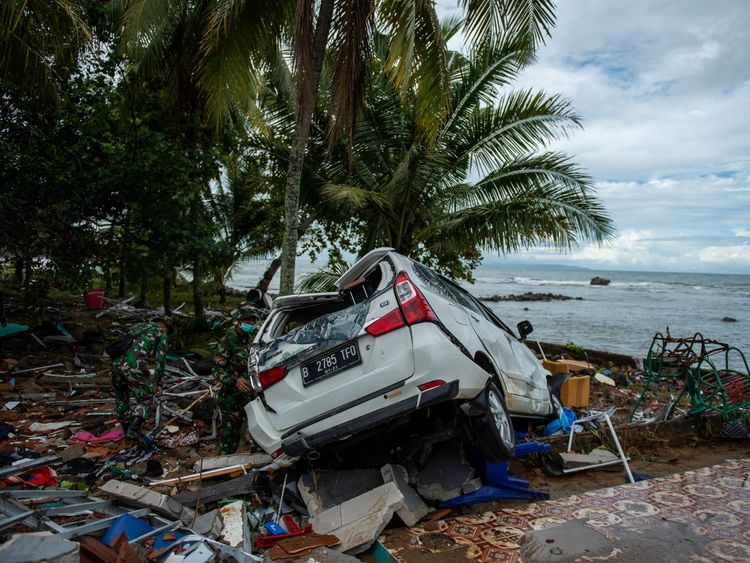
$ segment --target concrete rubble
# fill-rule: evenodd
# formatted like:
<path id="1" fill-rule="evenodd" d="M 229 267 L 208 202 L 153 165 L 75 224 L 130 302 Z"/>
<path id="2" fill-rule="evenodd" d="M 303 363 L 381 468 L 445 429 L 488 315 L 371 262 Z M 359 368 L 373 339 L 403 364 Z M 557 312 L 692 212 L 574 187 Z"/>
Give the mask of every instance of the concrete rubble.
<path id="1" fill-rule="evenodd" d="M 427 505 L 408 482 L 408 475 L 407 471 L 403 466 L 387 464 L 381 468 L 381 473 L 386 483 L 394 483 L 398 488 L 404 498 L 403 506 L 397 510 L 397 514 L 406 525 L 410 527 L 415 525 L 431 511 Z"/>
<path id="2" fill-rule="evenodd" d="M 435 501 L 447 501 L 463 494 L 465 485 L 474 478 L 474 469 L 466 459 L 464 449 L 458 441 L 439 443 L 435 448 L 432 456 L 417 476 L 417 490 L 423 498 Z"/>
<path id="3" fill-rule="evenodd" d="M 340 551 L 356 554 L 364 551 L 371 546 L 390 521 L 394 513 L 402 508 L 404 504 L 404 497 L 395 483 L 389 482 L 332 508 L 326 510 L 313 517 L 311 521 L 313 529 L 318 534 L 333 534 L 340 539 L 341 543 L 338 547 Z"/>
<path id="4" fill-rule="evenodd" d="M 194 511 L 184 507 L 174 499 L 166 495 L 129 483 L 113 479 L 104 484 L 100 489 L 103 492 L 120 499 L 127 504 L 134 504 L 140 506 L 146 506 L 151 508 L 156 512 L 177 519 L 181 520 L 184 524 L 189 525 L 195 517 Z"/>

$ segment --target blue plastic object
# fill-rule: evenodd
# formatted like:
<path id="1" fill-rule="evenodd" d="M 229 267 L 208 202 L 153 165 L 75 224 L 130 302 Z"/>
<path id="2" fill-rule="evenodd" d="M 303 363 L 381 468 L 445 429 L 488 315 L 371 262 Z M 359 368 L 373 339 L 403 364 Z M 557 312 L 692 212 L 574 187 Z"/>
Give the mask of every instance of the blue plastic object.
<path id="1" fill-rule="evenodd" d="M 119 536 L 124 533 L 129 540 L 132 540 L 156 529 L 144 521 L 129 514 L 124 514 L 116 520 L 115 520 L 107 531 L 102 537 L 100 541 L 106 545 L 112 546 Z M 185 536 L 187 534 L 177 531 L 172 531 L 176 539 L 164 541 L 163 536 L 170 532 L 165 532 L 156 536 L 152 548 L 157 550 L 167 547 L 177 540 Z"/>
<path id="2" fill-rule="evenodd" d="M 529 480 L 513 477 L 509 474 L 508 462 L 490 463 L 485 460 L 480 470 L 484 486 L 476 491 L 456 497 L 442 503 L 440 507 L 452 507 L 475 504 L 497 500 L 513 499 L 530 500 L 542 500 L 550 498 L 548 493 L 529 489 Z M 539 442 L 526 442 L 516 444 L 515 451 L 516 457 L 549 451 L 552 446 Z"/>
<path id="3" fill-rule="evenodd" d="M 543 434 L 545 436 L 550 436 L 559 433 L 568 433 L 576 419 L 576 414 L 571 409 L 564 407 L 562 413 L 558 419 L 550 422 L 545 427 Z"/>
<path id="4" fill-rule="evenodd" d="M 283 535 L 288 533 L 279 523 L 272 521 L 264 523 L 264 528 L 268 531 L 270 535 L 274 536 Z"/>
<path id="5" fill-rule="evenodd" d="M 7 324 L 0 324 L 0 337 L 8 336 L 16 333 L 28 331 L 26 330 L 30 329 L 28 325 L 17 324 L 13 323 L 9 323 Z"/>

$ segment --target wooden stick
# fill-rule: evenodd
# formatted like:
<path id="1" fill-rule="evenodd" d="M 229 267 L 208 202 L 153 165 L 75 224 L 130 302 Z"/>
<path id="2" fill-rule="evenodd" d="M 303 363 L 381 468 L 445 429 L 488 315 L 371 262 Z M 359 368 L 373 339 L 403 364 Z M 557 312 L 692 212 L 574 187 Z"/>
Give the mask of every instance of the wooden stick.
<path id="1" fill-rule="evenodd" d="M 220 468 L 203 472 L 194 473 L 180 477 L 157 481 L 152 481 L 148 484 L 151 486 L 162 485 L 168 485 L 193 481 L 240 472 L 245 474 L 247 469 L 252 467 L 253 463 L 247 463 Z"/>

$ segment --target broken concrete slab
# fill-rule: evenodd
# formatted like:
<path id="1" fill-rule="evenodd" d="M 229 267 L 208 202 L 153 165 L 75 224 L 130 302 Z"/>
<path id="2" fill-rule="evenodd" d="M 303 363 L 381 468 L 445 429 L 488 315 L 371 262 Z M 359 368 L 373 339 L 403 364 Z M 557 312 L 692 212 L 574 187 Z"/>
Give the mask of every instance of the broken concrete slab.
<path id="1" fill-rule="evenodd" d="M 620 458 L 608 450 L 601 448 L 593 449 L 589 454 L 581 454 L 570 452 L 566 452 L 560 453 L 565 468 L 571 468 L 618 461 Z"/>
<path id="2" fill-rule="evenodd" d="M 272 457 L 264 453 L 253 453 L 251 454 L 238 454 L 224 455 L 202 459 L 195 462 L 194 467 L 194 472 L 207 471 L 227 467 L 240 465 L 249 467 L 264 466 L 272 462 Z"/>
<path id="3" fill-rule="evenodd" d="M 246 511 L 244 501 L 234 501 L 223 506 L 219 509 L 223 524 L 223 528 L 221 532 L 221 541 L 233 547 L 239 548 L 249 553 L 251 550 L 251 542 Z"/>
<path id="4" fill-rule="evenodd" d="M 194 517 L 194 511 L 185 507 L 180 503 L 167 495 L 156 492 L 133 484 L 113 479 L 106 482 L 99 490 L 109 494 L 127 503 L 151 508 L 156 512 L 174 518 L 178 518 L 186 525 L 190 525 Z"/>
<path id="5" fill-rule="evenodd" d="M 444 442 L 436 446 L 430 459 L 417 476 L 417 490 L 422 497 L 431 500 L 444 502 L 463 494 L 463 486 L 474 477 L 474 469 L 467 461 L 464 451 L 459 442 L 455 441 Z"/>
<path id="6" fill-rule="evenodd" d="M 429 513 L 430 509 L 418 494 L 408 483 L 408 475 L 407 470 L 403 466 L 387 464 L 381 468 L 381 472 L 383 479 L 386 483 L 390 482 L 395 483 L 401 493 L 404 497 L 404 506 L 396 513 L 407 526 L 412 527 Z"/>
<path id="7" fill-rule="evenodd" d="M 50 532 L 33 532 L 15 535 L 9 540 L 0 546 L 0 560 L 18 563 L 46 562 L 55 563 L 78 563 L 80 543 L 66 539 L 57 534 Z"/>
<path id="8" fill-rule="evenodd" d="M 334 471 L 317 473 L 314 480 L 312 475 L 306 474 L 299 479 L 298 484 L 300 495 L 305 503 L 310 516 L 314 516 L 328 509 L 341 504 L 384 484 L 382 474 L 376 469 L 362 469 L 358 470 Z"/>
<path id="9" fill-rule="evenodd" d="M 336 548 L 340 551 L 356 554 L 366 550 L 377 539 L 396 511 L 402 508 L 404 504 L 404 497 L 395 483 L 389 482 L 356 497 L 346 501 L 339 505 L 328 509 L 312 518 L 311 523 L 315 532 L 321 534 L 333 534 L 341 540 L 341 545 Z"/>
<path id="10" fill-rule="evenodd" d="M 214 539 L 218 538 L 220 536 L 223 529 L 223 523 L 220 511 L 216 509 L 198 516 L 194 524 L 191 529 L 198 534 Z"/>

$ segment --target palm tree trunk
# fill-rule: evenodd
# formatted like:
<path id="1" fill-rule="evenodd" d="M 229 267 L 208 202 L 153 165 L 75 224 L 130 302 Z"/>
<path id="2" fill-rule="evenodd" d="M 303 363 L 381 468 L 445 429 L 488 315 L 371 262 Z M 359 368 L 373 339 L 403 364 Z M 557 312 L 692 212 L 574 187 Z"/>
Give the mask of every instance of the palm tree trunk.
<path id="1" fill-rule="evenodd" d="M 197 253 L 194 258 L 193 269 L 193 279 L 192 283 L 193 295 L 193 304 L 196 324 L 200 323 L 205 319 L 203 299 L 203 283 L 204 271 L 203 257 Z"/>
<path id="2" fill-rule="evenodd" d="M 265 271 L 259 283 L 258 287 L 263 293 L 267 292 L 271 282 L 281 264 L 281 257 L 275 257 L 271 262 L 268 267 Z"/>
<path id="3" fill-rule="evenodd" d="M 313 41 L 313 69 L 312 76 L 305 76 L 302 81 L 298 80 L 298 84 L 305 82 L 308 90 L 313 95 L 304 95 L 305 88 L 298 86 L 297 123 L 290 150 L 285 196 L 285 228 L 281 251 L 281 268 L 280 295 L 294 293 L 295 269 L 299 223 L 298 215 L 300 186 L 307 142 L 319 84 L 321 71 L 333 13 L 334 0 L 321 0 L 317 24 Z M 299 75 L 302 65 L 298 65 L 296 71 Z"/>
<path id="4" fill-rule="evenodd" d="M 148 303 L 147 298 L 148 288 L 149 290 L 150 274 L 149 267 L 147 266 L 142 269 L 141 282 L 139 301 L 142 307 L 146 307 Z"/>
<path id="5" fill-rule="evenodd" d="M 164 268 L 163 281 L 163 304 L 164 310 L 167 315 L 171 314 L 171 295 L 172 269 L 169 265 Z"/>

